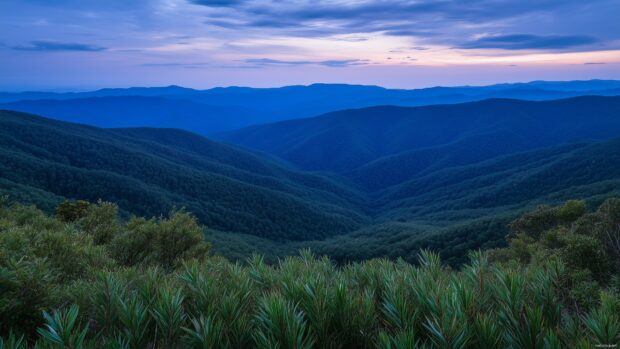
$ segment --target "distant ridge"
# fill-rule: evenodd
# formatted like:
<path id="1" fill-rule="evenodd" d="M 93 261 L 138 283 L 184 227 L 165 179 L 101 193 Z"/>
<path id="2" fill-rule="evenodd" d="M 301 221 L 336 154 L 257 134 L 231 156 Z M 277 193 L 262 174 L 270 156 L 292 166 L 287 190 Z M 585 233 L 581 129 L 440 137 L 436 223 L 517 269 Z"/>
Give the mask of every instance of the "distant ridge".
<path id="1" fill-rule="evenodd" d="M 389 89 L 377 86 L 337 84 L 320 84 L 288 86 L 276 88 L 221 87 L 204 90 L 191 89 L 173 85 L 164 87 L 110 88 L 87 92 L 71 93 L 26 92 L 20 93 L 0 93 L 0 108 L 45 115 L 59 120 L 85 122 L 95 126 L 108 127 L 142 126 L 147 127 L 176 127 L 207 135 L 252 125 L 314 116 L 338 110 L 383 105 L 416 106 L 460 103 L 495 98 L 508 98 L 530 100 L 552 100 L 587 95 L 615 96 L 620 94 L 620 80 L 590 80 L 586 81 L 541 81 L 483 86 L 438 87 L 407 90 L 403 89 Z M 169 122 L 178 119 L 176 125 Z M 100 98 L 92 104 L 93 98 Z M 149 101 L 146 97 L 157 99 Z"/>
<path id="2" fill-rule="evenodd" d="M 620 97 L 583 96 L 567 99 L 537 102 L 505 99 L 492 99 L 461 104 L 414 107 L 381 106 L 338 111 L 311 118 L 284 121 L 276 123 L 249 127 L 221 135 L 220 139 L 252 149 L 266 152 L 296 164 L 300 169 L 338 172 L 352 176 L 365 185 L 378 188 L 390 182 L 398 182 L 397 177 L 408 178 L 421 171 L 466 164 L 516 152 L 580 140 L 603 139 L 620 136 Z M 385 182 L 380 184 L 369 178 L 381 174 Z"/>

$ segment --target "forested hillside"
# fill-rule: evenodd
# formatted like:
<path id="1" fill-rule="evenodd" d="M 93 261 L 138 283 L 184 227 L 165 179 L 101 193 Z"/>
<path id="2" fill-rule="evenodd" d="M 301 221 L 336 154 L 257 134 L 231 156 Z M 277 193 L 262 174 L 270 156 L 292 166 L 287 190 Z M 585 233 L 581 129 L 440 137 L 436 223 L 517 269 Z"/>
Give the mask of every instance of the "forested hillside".
<path id="1" fill-rule="evenodd" d="M 521 106 L 519 116 L 497 121 L 495 125 L 510 124 L 520 136 L 513 138 L 503 130 L 475 135 L 477 129 L 490 129 L 482 122 L 460 122 L 471 131 L 460 140 L 434 147 L 424 147 L 380 158 L 343 175 L 302 172 L 271 156 L 242 149 L 181 130 L 144 128 L 104 129 L 55 121 L 36 116 L 6 111 L 0 113 L 0 194 L 8 194 L 13 200 L 35 204 L 49 212 L 64 199 L 108 200 L 117 203 L 124 217 L 132 215 L 160 216 L 175 207 L 188 209 L 208 228 L 207 237 L 216 252 L 234 259 L 242 259 L 254 252 L 265 253 L 268 261 L 309 246 L 341 263 L 373 257 L 401 257 L 413 262 L 420 248 L 430 248 L 441 253 L 447 264 L 458 265 L 465 262 L 468 249 L 503 247 L 507 223 L 526 209 L 541 204 L 557 203 L 569 199 L 585 199 L 591 205 L 598 205 L 607 197 L 620 194 L 620 139 L 582 141 L 532 149 L 534 145 L 578 138 L 604 138 L 613 134 L 620 122 L 613 114 L 617 99 L 585 98 L 542 104 L 548 112 L 557 104 L 563 107 L 563 127 L 551 127 L 551 119 L 537 125 L 529 109 L 540 104 L 510 101 L 492 101 L 462 105 L 477 121 L 500 116 L 505 102 Z M 398 108 L 394 115 L 406 126 L 408 109 Z M 394 137 L 392 144 L 423 142 L 423 137 L 409 141 L 403 135 L 400 141 Z M 359 122 L 369 131 L 373 123 L 357 119 L 346 119 L 352 123 Z M 376 107 L 366 110 L 369 120 L 374 120 Z M 333 148 L 333 156 L 352 157 Z M 534 126 L 528 128 L 518 122 L 521 117 Z M 584 117 L 596 109 L 601 117 Z M 600 107 L 587 109 L 588 101 Z M 436 140 L 428 132 L 426 141 Z M 452 131 L 462 133 L 454 123 Z"/>
<path id="2" fill-rule="evenodd" d="M 150 126 L 162 128 L 178 128 L 204 134 L 234 129 L 254 123 L 250 117 L 253 112 L 241 106 L 215 106 L 191 101 L 174 99 L 155 96 L 125 95 L 127 96 L 108 96 L 81 98 L 62 100 L 51 99 L 18 101 L 0 104 L 0 109 L 12 110 L 42 115 L 63 121 L 81 123 L 101 127 L 131 127 Z"/>
<path id="3" fill-rule="evenodd" d="M 592 139 L 604 139 L 620 135 L 620 97 L 587 96 L 568 99 L 540 102 L 494 99 L 470 103 L 407 108 L 403 107 L 385 106 L 340 111 L 310 118 L 249 127 L 222 135 L 221 139 L 278 156 L 291 162 L 303 169 L 331 171 L 346 173 L 387 156 L 409 152 L 417 166 L 436 167 L 446 167 L 452 164 L 462 165 L 506 154 L 568 142 Z M 459 161 L 448 158 L 459 152 L 463 154 Z M 418 171 L 421 169 L 404 167 L 403 172 Z"/>
<path id="4" fill-rule="evenodd" d="M 4 111 L 0 113 L 0 168 L 2 192 L 25 202 L 32 202 L 44 208 L 51 209 L 63 198 L 77 198 L 95 201 L 101 198 L 118 203 L 125 212 L 156 217 L 174 207 L 184 207 L 197 215 L 201 222 L 215 229 L 253 234 L 276 240 L 296 240 L 323 237 L 355 230 L 365 218 L 355 211 L 363 200 L 357 192 L 342 184 L 326 177 L 306 174 L 289 169 L 269 159 L 178 130 L 106 130 L 55 121 L 27 114 Z"/>

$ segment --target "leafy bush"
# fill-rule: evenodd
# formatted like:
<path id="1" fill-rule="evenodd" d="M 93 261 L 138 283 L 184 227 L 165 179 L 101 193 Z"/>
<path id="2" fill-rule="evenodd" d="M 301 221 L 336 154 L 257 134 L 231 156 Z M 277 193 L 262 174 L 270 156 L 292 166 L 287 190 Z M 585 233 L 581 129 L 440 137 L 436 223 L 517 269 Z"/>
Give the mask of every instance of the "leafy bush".
<path id="1" fill-rule="evenodd" d="M 126 225 L 126 230 L 114 238 L 110 243 L 111 252 L 115 259 L 127 266 L 140 265 L 158 265 L 170 270 L 183 259 L 198 258 L 205 255 L 209 248 L 208 244 L 204 241 L 203 230 L 192 215 L 181 211 L 176 211 L 171 213 L 169 217 L 156 219 L 132 218 Z"/>
<path id="2" fill-rule="evenodd" d="M 81 218 L 85 216 L 91 204 L 87 201 L 82 200 L 72 201 L 66 200 L 58 205 L 56 209 L 56 215 L 58 219 L 64 222 L 74 222 Z"/>

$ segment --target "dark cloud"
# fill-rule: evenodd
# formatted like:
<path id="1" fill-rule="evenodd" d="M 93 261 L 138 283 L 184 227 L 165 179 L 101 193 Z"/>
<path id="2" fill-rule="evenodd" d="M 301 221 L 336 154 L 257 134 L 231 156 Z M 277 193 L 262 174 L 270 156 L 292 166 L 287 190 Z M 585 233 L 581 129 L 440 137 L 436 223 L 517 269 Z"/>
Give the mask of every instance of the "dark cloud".
<path id="1" fill-rule="evenodd" d="M 459 46 L 459 48 L 474 49 L 485 49 L 489 48 L 494 49 L 521 50 L 528 49 L 561 49 L 597 43 L 597 40 L 591 37 L 585 36 L 564 35 L 542 36 L 527 34 L 511 34 L 509 35 L 499 35 L 487 36 L 471 41 L 465 43 Z"/>
<path id="2" fill-rule="evenodd" d="M 343 1 L 321 0 L 188 0 L 193 3 L 216 9 L 206 15 L 212 19 L 206 22 L 233 30 L 250 33 L 255 29 L 261 32 L 271 30 L 279 35 L 306 37 L 335 37 L 341 35 L 362 35 L 376 33 L 392 36 L 411 37 L 418 45 L 411 50 L 425 50 L 427 45 L 436 45 L 466 48 L 502 48 L 510 50 L 529 49 L 554 50 L 594 43 L 596 38 L 602 42 L 611 42 L 608 34 L 602 35 L 599 29 L 580 30 L 586 34 L 575 33 L 571 23 L 584 21 L 577 15 L 589 11 L 595 6 L 617 6 L 619 0 L 593 0 L 587 3 L 580 0 L 541 0 L 533 1 L 511 0 L 446 0 L 424 1 L 382 0 Z M 530 31 L 534 20 L 541 15 L 552 18 L 549 23 L 534 27 L 541 30 L 530 35 L 508 33 Z M 465 38 L 478 36 L 486 33 L 495 33 L 477 40 L 465 42 Z M 555 28 L 552 32 L 564 34 L 555 36 L 546 35 L 550 28 Z"/>
<path id="3" fill-rule="evenodd" d="M 77 43 L 57 42 L 49 41 L 31 41 L 28 45 L 16 46 L 11 47 L 16 50 L 29 51 L 74 51 L 93 52 L 106 50 L 107 48 L 99 46 L 89 44 Z"/>
<path id="4" fill-rule="evenodd" d="M 425 31 L 419 31 L 413 30 L 401 29 L 399 30 L 388 30 L 384 31 L 384 34 L 392 36 L 399 36 L 420 37 L 426 37 L 439 35 L 436 33 Z"/>
<path id="5" fill-rule="evenodd" d="M 361 65 L 365 65 L 371 63 L 367 60 L 359 59 L 333 60 L 314 61 L 306 60 L 280 60 L 265 58 L 256 58 L 252 59 L 247 59 L 243 62 L 250 64 L 258 66 L 270 66 L 285 65 L 289 66 L 294 65 L 318 65 L 330 67 L 343 67 Z"/>
<path id="6" fill-rule="evenodd" d="M 607 63 L 604 62 L 587 62 L 583 64 L 587 65 L 603 65 Z"/>
<path id="7" fill-rule="evenodd" d="M 434 32 L 437 25 L 443 21 L 475 23 L 481 23 L 503 19 L 538 11 L 551 9 L 576 3 L 575 1 L 553 0 L 541 0 L 534 2 L 515 0 L 467 0 L 418 1 L 414 2 L 397 0 L 361 1 L 347 3 L 323 0 L 307 1 L 280 0 L 272 1 L 229 0 L 190 0 L 192 3 L 209 7 L 229 7 L 237 12 L 228 14 L 246 22 L 243 24 L 248 27 L 264 27 L 281 28 L 311 26 L 316 22 L 317 26 L 328 27 L 332 33 L 348 31 L 353 28 L 361 32 L 386 32 L 390 35 L 426 36 L 430 32 Z M 394 28 L 395 24 L 401 28 Z"/>

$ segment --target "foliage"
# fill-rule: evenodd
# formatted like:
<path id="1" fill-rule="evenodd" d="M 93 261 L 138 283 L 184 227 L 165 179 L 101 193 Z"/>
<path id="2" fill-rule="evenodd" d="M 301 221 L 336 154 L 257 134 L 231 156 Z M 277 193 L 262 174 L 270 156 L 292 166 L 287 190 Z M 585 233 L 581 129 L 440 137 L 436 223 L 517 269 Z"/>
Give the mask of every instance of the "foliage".
<path id="1" fill-rule="evenodd" d="M 73 222 L 85 216 L 90 204 L 88 201 L 82 200 L 70 201 L 66 200 L 58 205 L 56 209 L 56 215 L 58 219 L 64 222 Z"/>
<path id="2" fill-rule="evenodd" d="M 131 218 L 125 226 L 125 230 L 113 238 L 109 245 L 113 257 L 122 264 L 128 266 L 139 265 L 158 265 L 171 270 L 181 259 L 198 258 L 206 254 L 209 247 L 204 241 L 203 230 L 198 224 L 194 216 L 182 211 L 173 211 L 168 218 L 161 217 L 157 219 Z"/>
<path id="3" fill-rule="evenodd" d="M 41 337 L 43 342 L 52 344 L 63 348 L 74 349 L 83 348 L 86 343 L 87 327 L 80 329 L 78 326 L 78 307 L 73 305 L 64 311 L 54 311 L 52 315 L 45 312 L 43 315 L 46 322 L 45 327 L 41 328 L 37 331 Z"/>
<path id="4" fill-rule="evenodd" d="M 592 212 L 565 215 L 564 206 L 552 209 L 552 224 L 536 218 L 526 225 L 530 229 L 511 234 L 507 249 L 470 252 L 470 261 L 458 271 L 445 265 L 437 254 L 427 250 L 420 251 L 415 265 L 401 260 L 374 259 L 339 266 L 304 249 L 299 256 L 285 258 L 272 265 L 256 255 L 243 264 L 205 255 L 207 245 L 196 236 L 202 229 L 190 214 L 177 210 L 166 217 L 147 219 L 135 217 L 124 223 L 115 219 L 114 235 L 95 244 L 93 233 L 85 228 L 83 217 L 69 223 L 50 217 L 33 208 L 19 205 L 0 206 L 0 339 L 0 348 L 24 348 L 27 344 L 39 348 L 329 348 L 491 348 L 585 348 L 597 345 L 614 345 L 620 342 L 620 297 L 613 276 L 616 270 L 604 270 L 593 264 L 574 262 L 586 251 L 600 253 L 600 261 L 612 258 L 604 244 L 591 242 L 606 238 L 594 228 L 618 218 L 613 199 Z M 88 227 L 108 222 L 107 214 L 96 214 Z M 68 246 L 75 250 L 70 259 L 61 258 Z M 112 207 L 101 202 L 91 206 Z M 588 303 L 575 295 L 591 298 Z M 570 202 L 569 207 L 581 206 Z"/>

